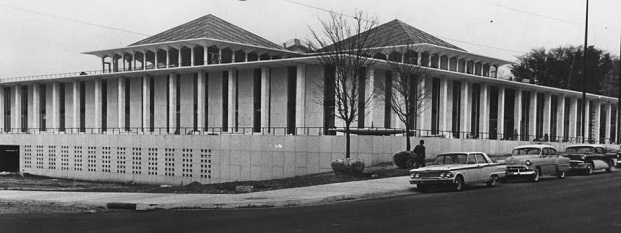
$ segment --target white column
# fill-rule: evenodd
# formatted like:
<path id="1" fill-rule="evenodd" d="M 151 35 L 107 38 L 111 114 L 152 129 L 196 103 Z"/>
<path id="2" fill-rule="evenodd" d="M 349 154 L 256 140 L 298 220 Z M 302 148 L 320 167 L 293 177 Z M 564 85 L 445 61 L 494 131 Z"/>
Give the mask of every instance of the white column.
<path id="1" fill-rule="evenodd" d="M 532 140 L 537 138 L 537 116 L 538 118 L 537 111 L 537 94 L 536 90 L 531 90 L 530 93 L 530 99 L 529 120 L 529 140 Z M 542 134 L 541 137 L 543 136 Z"/>
<path id="2" fill-rule="evenodd" d="M 122 66 L 123 72 L 126 71 L 126 57 L 124 53 L 122 56 Z"/>
<path id="3" fill-rule="evenodd" d="M 148 49 L 147 51 L 143 51 L 142 54 L 143 54 L 142 67 L 141 66 L 142 70 L 146 70 L 147 61 L 146 57 L 148 52 Z"/>
<path id="4" fill-rule="evenodd" d="M 270 116 L 269 117 L 270 111 L 270 95 L 271 89 L 270 91 L 271 86 L 270 79 L 270 69 L 266 67 L 262 67 L 261 70 L 261 127 L 265 128 L 269 126 Z"/>
<path id="5" fill-rule="evenodd" d="M 231 54 L 231 63 L 235 63 L 236 61 L 235 62 L 236 57 L 236 55 L 235 57 L 236 53 L 234 50 L 230 50 L 232 51 Z"/>
<path id="6" fill-rule="evenodd" d="M 176 80 L 177 78 L 175 74 L 169 74 L 169 84 L 168 82 L 169 88 L 169 118 L 168 116 L 169 124 L 169 133 L 176 133 L 177 125 L 177 121 L 176 106 L 177 100 L 176 96 L 177 88 L 177 82 Z"/>
<path id="7" fill-rule="evenodd" d="M 543 118 L 543 122 L 542 126 L 543 128 L 542 133 L 542 137 L 546 138 L 545 137 L 545 135 L 548 135 L 548 140 L 550 140 L 551 132 L 551 115 L 552 101 L 551 94 L 549 93 L 544 93 L 544 99 Z"/>
<path id="8" fill-rule="evenodd" d="M 489 113 L 489 85 L 483 83 L 481 84 L 480 101 L 480 108 L 479 131 L 479 138 L 482 139 L 489 139 Z"/>
<path id="9" fill-rule="evenodd" d="M 498 98 L 499 96 L 498 105 L 498 110 L 497 108 L 498 113 L 497 130 L 498 135 L 497 139 L 506 139 L 505 131 L 504 127 L 505 121 L 504 123 L 505 114 L 504 116 L 505 110 L 505 109 L 506 90 L 504 86 L 500 86 L 499 89 L 499 93 Z"/>
<path id="10" fill-rule="evenodd" d="M 465 132 L 469 135 L 464 137 L 469 137 L 471 131 L 470 127 L 470 123 L 471 119 L 470 110 L 472 107 L 471 102 L 469 99 L 470 95 L 469 91 L 469 87 L 470 83 L 464 81 L 462 82 L 461 91 L 462 96 L 461 99 L 462 100 L 461 107 L 461 118 L 462 122 L 461 127 L 461 132 L 462 132 L 461 136 L 465 136 L 464 135 Z"/>
<path id="11" fill-rule="evenodd" d="M 155 49 L 154 64 L 154 69 L 159 69 L 158 64 L 158 53 L 159 49 Z"/>
<path id="12" fill-rule="evenodd" d="M 72 118 L 73 122 L 72 128 L 74 129 L 71 131 L 79 132 L 79 107 L 80 103 L 79 94 L 79 81 L 73 81 L 72 89 L 73 87 L 72 95 L 73 99 L 72 106 Z"/>
<path id="13" fill-rule="evenodd" d="M 178 47 L 180 48 L 176 50 L 178 50 L 178 60 L 177 67 L 181 67 L 182 65 L 182 47 Z"/>
<path id="14" fill-rule="evenodd" d="M 557 134 L 556 135 L 558 140 L 556 141 L 563 141 L 564 139 L 565 131 L 566 131 L 564 122 L 565 120 L 565 95 L 563 94 L 564 95 L 559 95 L 557 98 L 557 116 L 551 116 L 553 117 L 557 117 L 557 121 L 556 130 Z"/>
<path id="15" fill-rule="evenodd" d="M 593 139 L 595 143 L 599 143 L 600 136 L 600 132 L 601 112 L 601 102 L 597 100 L 595 100 L 594 103 L 594 107 L 593 124 L 592 135 L 593 135 L 592 139 Z"/>
<path id="16" fill-rule="evenodd" d="M 198 73 L 197 86 L 197 107 L 198 105 L 197 112 L 197 125 L 198 129 L 202 131 L 201 129 L 205 128 L 204 130 L 208 130 L 206 128 L 205 116 L 207 114 L 208 114 L 205 110 L 205 92 L 206 94 L 205 86 L 205 82 L 207 81 L 205 77 L 205 72 L 203 71 L 199 71 Z"/>
<path id="17" fill-rule="evenodd" d="M 609 143 L 612 144 L 611 140 L 610 142 L 611 130 L 611 120 L 612 112 L 611 114 L 612 109 L 612 105 L 611 103 L 607 103 L 605 106 L 606 116 L 604 124 L 605 124 L 605 143 Z"/>
<path id="18" fill-rule="evenodd" d="M 524 133 L 522 129 L 522 123 L 523 125 L 522 118 L 523 111 L 522 107 L 523 91 L 521 88 L 516 88 L 515 93 L 515 97 L 514 106 L 515 110 L 514 115 L 514 122 L 515 128 L 513 129 L 514 135 L 514 140 L 521 140 L 521 135 L 525 134 Z M 517 135 L 515 135 L 515 131 L 517 131 Z"/>
<path id="19" fill-rule="evenodd" d="M 39 122 L 40 123 L 39 119 L 40 115 L 40 84 L 35 82 L 32 86 L 32 112 L 29 118 L 30 123 L 28 125 L 29 128 L 33 128 L 35 133 L 38 133 L 40 126 Z"/>
<path id="20" fill-rule="evenodd" d="M 296 120 L 296 127 L 306 127 L 305 121 L 306 99 L 306 64 L 297 64 L 296 75 L 296 114 L 295 112 Z M 360 114 L 364 114 L 364 108 L 358 113 Z M 363 93 L 365 92 L 360 92 Z"/>
<path id="21" fill-rule="evenodd" d="M 208 53 L 208 49 L 207 45 L 202 46 L 204 47 L 204 52 L 203 50 L 204 56 L 203 55 L 204 59 L 204 65 L 207 65 L 208 63 L 208 58 L 209 54 Z"/>
<path id="22" fill-rule="evenodd" d="M 376 98 L 374 91 L 375 87 L 374 85 L 375 77 L 375 69 L 373 68 L 369 68 L 367 72 L 368 72 L 368 77 L 367 81 L 365 85 L 365 90 L 364 94 L 365 96 L 369 101 L 368 105 L 369 107 L 370 108 L 365 111 L 365 127 L 371 127 L 374 123 L 374 118 L 373 120 L 374 113 L 374 109 Z"/>
<path id="23" fill-rule="evenodd" d="M 94 127 L 96 128 L 94 132 L 100 132 L 102 127 L 102 80 L 100 79 L 96 79 L 94 83 L 95 88 L 94 92 L 94 96 L 95 100 L 94 101 L 95 111 Z"/>
<path id="24" fill-rule="evenodd" d="M 228 81 L 229 86 L 228 97 L 228 105 L 229 109 L 228 114 L 229 124 L 228 122 L 229 132 L 233 132 L 235 130 L 235 126 L 236 118 L 235 118 L 237 110 L 235 106 L 236 106 L 236 101 L 235 97 L 237 92 L 236 84 L 237 78 L 236 70 L 231 69 L 230 68 L 228 72 L 229 78 L 229 83 Z"/>
<path id="25" fill-rule="evenodd" d="M 135 52 L 132 51 L 132 57 L 131 55 L 132 61 L 130 62 L 133 63 L 133 67 L 130 67 L 131 70 L 136 70 L 136 65 Z M 129 65 L 132 66 L 131 64 Z"/>
<path id="26" fill-rule="evenodd" d="M 120 77 L 119 79 L 118 77 L 118 83 L 117 92 L 118 96 L 117 100 L 118 102 L 117 107 L 118 105 L 118 112 L 117 110 L 118 116 L 118 123 L 117 125 L 119 129 L 119 131 L 124 131 L 125 127 L 125 79 L 124 77 Z"/>
<path id="27" fill-rule="evenodd" d="M 13 118 L 16 119 L 12 122 L 14 123 L 12 128 L 14 128 L 17 132 L 21 132 L 21 125 L 22 121 L 21 116 L 21 86 L 18 84 L 13 87 L 15 91 L 14 92 L 14 103 L 15 107 L 14 111 L 12 111 Z"/>
<path id="28" fill-rule="evenodd" d="M 568 127 L 569 132 L 568 134 L 570 143 L 571 142 L 577 142 L 576 136 L 578 135 L 577 132 L 578 129 L 577 124 L 579 119 L 577 119 L 578 113 L 578 99 L 575 97 L 570 97 L 570 101 L 569 122 L 569 129 Z"/>
<path id="29" fill-rule="evenodd" d="M 170 51 L 169 53 L 170 48 L 166 48 L 166 66 L 164 67 L 169 68 L 170 66 Z"/>
<path id="30" fill-rule="evenodd" d="M 190 66 L 195 66 L 195 59 L 194 48 L 190 48 L 191 52 L 190 62 L 191 62 Z"/>
<path id="31" fill-rule="evenodd" d="M 56 81 L 52 83 L 52 110 L 51 119 L 52 121 L 51 126 L 54 130 L 55 131 L 59 129 L 60 127 L 60 123 L 59 125 L 60 119 L 60 93 L 59 89 L 61 84 Z"/>
<path id="32" fill-rule="evenodd" d="M 150 80 L 148 75 L 144 75 L 142 78 L 142 127 L 142 131 L 144 132 L 148 131 L 150 124 L 149 114 L 150 104 L 149 100 L 150 100 Z"/>
<path id="33" fill-rule="evenodd" d="M 451 126 L 449 122 L 449 120 L 451 116 L 451 112 L 448 111 L 449 102 L 448 99 L 448 79 L 446 78 L 441 78 L 440 81 L 440 98 L 441 102 L 440 104 L 441 112 L 440 117 L 441 122 L 441 126 L 440 131 L 441 129 L 443 135 L 447 136 L 450 135 L 451 130 Z"/>

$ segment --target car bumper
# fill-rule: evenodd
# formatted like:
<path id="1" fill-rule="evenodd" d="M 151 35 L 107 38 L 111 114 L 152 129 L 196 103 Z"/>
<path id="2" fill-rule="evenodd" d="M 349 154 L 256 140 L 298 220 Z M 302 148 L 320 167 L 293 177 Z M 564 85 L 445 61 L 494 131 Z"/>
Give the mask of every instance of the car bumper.
<path id="1" fill-rule="evenodd" d="M 531 176 L 535 174 L 535 171 L 533 170 L 525 170 L 521 171 L 508 171 L 505 173 L 507 178 L 512 177 L 520 177 Z"/>
<path id="2" fill-rule="evenodd" d="M 417 184 L 415 185 L 422 184 L 428 184 L 441 185 L 452 184 L 453 182 L 453 178 L 429 178 L 427 179 L 410 179 L 410 184 Z"/>
<path id="3" fill-rule="evenodd" d="M 581 171 L 588 170 L 590 166 L 590 164 L 585 162 L 575 162 L 571 161 L 573 162 L 570 165 L 570 171 Z"/>

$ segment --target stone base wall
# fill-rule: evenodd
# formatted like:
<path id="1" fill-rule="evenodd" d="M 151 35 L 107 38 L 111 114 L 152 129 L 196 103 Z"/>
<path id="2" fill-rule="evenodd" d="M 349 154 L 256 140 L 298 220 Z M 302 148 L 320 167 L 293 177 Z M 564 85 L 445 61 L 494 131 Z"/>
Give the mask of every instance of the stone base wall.
<path id="1" fill-rule="evenodd" d="M 146 135 L 142 134 L 114 135 L 80 134 L 0 134 L 0 145 L 20 145 L 20 172 L 46 176 L 72 179 L 182 185 L 196 181 L 202 183 L 216 183 L 246 180 L 265 180 L 297 176 L 331 171 L 330 162 L 335 159 L 344 158 L 345 136 L 300 136 L 286 135 L 282 136 L 260 135 Z M 473 151 L 482 151 L 492 155 L 510 154 L 515 146 L 532 143 L 517 141 L 432 138 L 416 138 L 411 138 L 412 148 L 418 143 L 419 139 L 424 139 L 428 158 L 444 152 Z M 392 154 L 405 149 L 405 138 L 398 136 L 385 137 L 379 136 L 352 136 L 351 147 L 352 157 L 361 159 L 368 165 L 392 161 Z M 562 152 L 569 143 L 550 143 Z M 617 149 L 619 145 L 608 145 Z"/>

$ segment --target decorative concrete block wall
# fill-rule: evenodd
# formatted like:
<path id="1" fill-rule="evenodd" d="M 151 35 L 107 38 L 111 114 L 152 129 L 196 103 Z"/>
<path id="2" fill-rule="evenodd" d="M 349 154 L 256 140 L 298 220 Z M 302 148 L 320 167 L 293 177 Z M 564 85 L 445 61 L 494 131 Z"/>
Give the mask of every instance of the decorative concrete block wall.
<path id="1" fill-rule="evenodd" d="M 216 183 L 247 180 L 267 180 L 326 172 L 331 172 L 330 161 L 344 157 L 345 143 L 345 136 L 241 135 L 151 135 L 129 134 L 122 135 L 94 134 L 0 134 L 0 140 L 3 145 L 20 145 L 20 171 L 32 174 L 62 178 L 91 180 L 181 185 L 193 182 L 208 183 Z M 480 151 L 495 155 L 510 154 L 513 148 L 530 142 L 491 140 L 479 140 L 436 138 L 424 138 L 429 159 L 440 153 L 466 151 Z M 384 137 L 380 136 L 351 136 L 351 157 L 361 159 L 368 166 L 379 163 L 392 161 L 392 154 L 405 149 L 405 138 L 397 136 Z M 569 143 L 550 143 L 562 152 Z M 422 138 L 411 138 L 413 147 Z M 616 144 L 607 146 L 617 148 Z"/>

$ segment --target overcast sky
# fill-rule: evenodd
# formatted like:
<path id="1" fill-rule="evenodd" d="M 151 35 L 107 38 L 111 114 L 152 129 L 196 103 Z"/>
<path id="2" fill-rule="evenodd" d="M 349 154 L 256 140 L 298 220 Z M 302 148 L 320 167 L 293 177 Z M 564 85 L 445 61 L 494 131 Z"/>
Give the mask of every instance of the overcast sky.
<path id="1" fill-rule="evenodd" d="M 516 56 L 540 47 L 549 48 L 566 45 L 582 45 L 584 38 L 585 0 L 349 0 L 167 0 L 53 0 L 0 0 L 0 78 L 71 72 L 101 69 L 100 59 L 94 56 L 81 54 L 83 52 L 123 47 L 142 39 L 208 14 L 217 16 L 278 44 L 293 38 L 309 38 L 309 27 L 318 29 L 319 18 L 327 18 L 329 13 L 309 6 L 350 14 L 358 9 L 376 16 L 381 24 L 396 18 L 473 53 L 514 61 Z M 619 52 L 621 28 L 621 0 L 592 0 L 590 4 L 589 31 L 589 44 L 608 51 L 617 56 Z"/>

